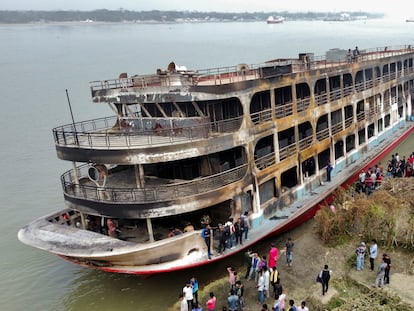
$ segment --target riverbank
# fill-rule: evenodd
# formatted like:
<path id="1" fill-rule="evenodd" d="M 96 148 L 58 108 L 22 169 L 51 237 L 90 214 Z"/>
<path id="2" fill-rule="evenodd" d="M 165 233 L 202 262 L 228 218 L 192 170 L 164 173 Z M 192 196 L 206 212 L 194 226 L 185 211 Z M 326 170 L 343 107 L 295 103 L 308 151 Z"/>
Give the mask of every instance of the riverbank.
<path id="1" fill-rule="evenodd" d="M 295 243 L 293 264 L 290 268 L 286 264 L 284 255 L 281 255 L 278 265 L 282 284 L 286 291 L 288 300 L 292 298 L 297 306 L 304 300 L 311 311 L 334 310 L 338 311 L 353 310 L 412 310 L 414 306 L 414 281 L 413 268 L 414 256 L 413 252 L 400 247 L 386 248 L 385 243 L 379 242 L 379 258 L 376 259 L 374 272 L 368 269 L 369 261 L 367 257 L 365 261 L 365 270 L 356 272 L 355 263 L 355 249 L 363 239 L 357 236 L 340 245 L 331 247 L 324 243 L 318 233 L 318 223 L 314 218 L 285 234 L 267 240 L 259 247 L 252 250 L 262 255 L 268 255 L 271 242 L 275 242 L 278 248 L 282 249 L 287 238 L 291 237 Z M 227 300 L 229 285 L 227 272 L 223 271 L 222 277 L 211 283 L 204 286 L 199 295 L 204 309 L 210 291 L 214 292 L 217 298 L 217 310 L 222 310 L 222 306 L 227 306 Z M 246 269 L 243 265 L 241 253 L 240 260 L 233 265 L 245 287 L 245 310 L 260 310 L 261 306 L 258 302 L 256 285 L 254 281 L 244 279 Z M 376 269 L 383 253 L 389 254 L 392 261 L 390 284 L 382 289 L 373 288 L 376 275 Z M 316 276 L 326 263 L 332 271 L 332 275 L 328 293 L 323 297 L 320 284 L 315 282 Z M 268 297 L 265 302 L 271 307 L 274 303 L 274 299 Z M 414 178 L 410 178 L 406 180 L 414 185 Z"/>

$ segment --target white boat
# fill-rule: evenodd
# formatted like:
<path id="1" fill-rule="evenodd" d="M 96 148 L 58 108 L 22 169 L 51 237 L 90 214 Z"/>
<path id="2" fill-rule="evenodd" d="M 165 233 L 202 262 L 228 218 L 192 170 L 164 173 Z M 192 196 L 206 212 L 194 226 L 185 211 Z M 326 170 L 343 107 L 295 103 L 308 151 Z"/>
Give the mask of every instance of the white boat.
<path id="1" fill-rule="evenodd" d="M 270 24 L 274 24 L 283 23 L 285 19 L 285 18 L 281 16 L 277 16 L 275 19 L 273 16 L 269 16 L 267 20 L 267 23 Z"/>

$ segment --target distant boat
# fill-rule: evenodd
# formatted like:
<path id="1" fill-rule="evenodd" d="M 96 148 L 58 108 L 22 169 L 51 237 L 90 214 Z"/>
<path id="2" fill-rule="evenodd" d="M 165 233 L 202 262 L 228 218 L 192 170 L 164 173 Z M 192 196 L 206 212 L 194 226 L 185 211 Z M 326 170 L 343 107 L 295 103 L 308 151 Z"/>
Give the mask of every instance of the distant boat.
<path id="1" fill-rule="evenodd" d="M 268 25 L 269 24 L 272 24 L 283 23 L 284 19 L 285 18 L 281 16 L 277 16 L 275 19 L 273 16 L 269 16 L 267 20 Z"/>
<path id="2" fill-rule="evenodd" d="M 405 22 L 414 22 L 414 18 L 409 18 L 405 20 L 407 21 Z"/>

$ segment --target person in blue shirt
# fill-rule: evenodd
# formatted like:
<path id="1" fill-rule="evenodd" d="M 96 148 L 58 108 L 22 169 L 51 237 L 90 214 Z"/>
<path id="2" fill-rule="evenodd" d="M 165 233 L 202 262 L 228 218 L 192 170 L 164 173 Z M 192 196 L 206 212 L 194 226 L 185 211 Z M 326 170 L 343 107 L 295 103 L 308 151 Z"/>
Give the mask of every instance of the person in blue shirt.
<path id="1" fill-rule="evenodd" d="M 208 259 L 211 259 L 211 228 L 209 224 L 208 223 L 204 229 L 203 229 L 201 234 L 206 244 L 208 253 Z"/>
<path id="2" fill-rule="evenodd" d="M 228 297 L 228 310 L 231 311 L 236 311 L 238 310 L 238 306 L 239 298 L 235 293 L 235 292 L 232 288 Z"/>
<path id="3" fill-rule="evenodd" d="M 191 283 L 193 293 L 193 297 L 195 304 L 195 305 L 199 305 L 198 297 L 198 293 L 199 285 L 198 281 L 194 275 L 190 280 L 190 285 Z"/>

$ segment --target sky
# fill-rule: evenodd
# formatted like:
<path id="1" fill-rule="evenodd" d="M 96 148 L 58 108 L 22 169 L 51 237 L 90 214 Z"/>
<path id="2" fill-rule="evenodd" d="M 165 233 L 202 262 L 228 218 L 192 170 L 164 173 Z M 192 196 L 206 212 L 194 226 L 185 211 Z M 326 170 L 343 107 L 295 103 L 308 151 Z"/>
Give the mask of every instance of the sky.
<path id="1" fill-rule="evenodd" d="M 105 9 L 116 10 L 121 8 L 134 11 L 149 10 L 177 10 L 231 12 L 266 12 L 279 11 L 302 12 L 310 11 L 327 12 L 355 11 L 376 12 L 383 13 L 389 16 L 404 16 L 412 10 L 411 2 L 406 0 L 348 0 L 340 1 L 318 0 L 292 0 L 288 1 L 274 0 L 115 0 L 19 0 L 1 0 L 0 5 L 0 10 L 86 10 Z"/>

